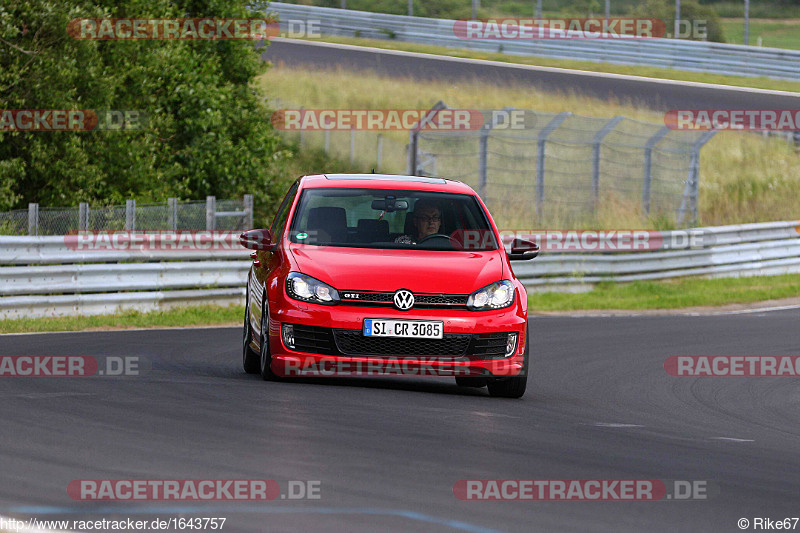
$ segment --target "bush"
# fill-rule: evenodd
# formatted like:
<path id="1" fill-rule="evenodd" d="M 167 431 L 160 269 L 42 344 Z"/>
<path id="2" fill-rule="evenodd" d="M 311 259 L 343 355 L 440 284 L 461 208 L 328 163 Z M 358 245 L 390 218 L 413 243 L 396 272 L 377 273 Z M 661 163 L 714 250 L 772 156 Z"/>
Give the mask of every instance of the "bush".
<path id="1" fill-rule="evenodd" d="M 680 19 L 688 21 L 706 21 L 707 37 L 704 39 L 700 36 L 693 35 L 687 38 L 691 40 L 705 40 L 717 42 L 725 42 L 724 34 L 719 17 L 713 7 L 699 4 L 696 0 L 681 0 Z M 665 22 L 668 34 L 672 37 L 673 29 L 673 23 L 675 16 L 675 3 L 671 0 L 646 0 L 648 1 L 632 9 L 630 14 L 635 17 L 660 19 Z"/>

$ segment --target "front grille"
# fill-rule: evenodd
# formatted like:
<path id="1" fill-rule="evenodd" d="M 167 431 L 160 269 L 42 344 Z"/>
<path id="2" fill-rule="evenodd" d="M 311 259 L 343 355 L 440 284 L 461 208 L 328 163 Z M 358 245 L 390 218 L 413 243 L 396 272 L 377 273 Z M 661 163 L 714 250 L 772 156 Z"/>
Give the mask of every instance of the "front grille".
<path id="1" fill-rule="evenodd" d="M 296 351 L 328 355 L 336 355 L 337 351 L 331 328 L 318 327 L 295 324 L 293 326 Z"/>
<path id="2" fill-rule="evenodd" d="M 371 307 L 394 307 L 393 301 L 394 292 L 347 291 L 340 291 L 341 297 L 341 304 L 348 305 Z M 440 294 L 428 294 L 414 293 L 415 303 L 413 308 L 420 309 L 466 309 L 467 295 L 459 295 L 439 293 Z"/>
<path id="3" fill-rule="evenodd" d="M 293 324 L 295 344 L 295 351 L 325 355 L 382 356 L 435 356 L 458 357 L 467 355 L 482 358 L 504 358 L 508 336 L 507 332 L 480 334 L 465 334 L 445 333 L 443 339 L 413 339 L 390 337 L 364 337 L 362 330 L 339 329 Z"/>
<path id="4" fill-rule="evenodd" d="M 449 306 L 453 306 L 457 305 L 466 306 L 468 296 L 440 294 L 421 294 L 419 295 L 415 295 L 415 301 L 419 304 L 424 304 Z"/>
<path id="5" fill-rule="evenodd" d="M 509 333 L 505 332 L 498 333 L 476 334 L 472 336 L 472 341 L 469 349 L 469 353 L 476 356 L 488 358 L 497 357 L 504 357 L 505 355 Z"/>
<path id="6" fill-rule="evenodd" d="M 335 341 L 340 353 L 347 355 L 422 355 L 461 356 L 466 354 L 472 335 L 468 334 L 445 334 L 443 339 L 412 339 L 388 337 L 365 337 L 360 330 L 334 330 Z"/>

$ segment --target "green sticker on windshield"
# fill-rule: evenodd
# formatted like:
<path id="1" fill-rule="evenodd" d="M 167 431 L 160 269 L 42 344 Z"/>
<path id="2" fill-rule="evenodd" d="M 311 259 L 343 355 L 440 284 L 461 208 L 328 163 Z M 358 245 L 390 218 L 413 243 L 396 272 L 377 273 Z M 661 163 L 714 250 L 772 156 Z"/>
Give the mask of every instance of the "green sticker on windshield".
<path id="1" fill-rule="evenodd" d="M 304 232 L 302 233 L 297 234 L 297 239 L 304 239 L 308 238 L 308 234 Z"/>

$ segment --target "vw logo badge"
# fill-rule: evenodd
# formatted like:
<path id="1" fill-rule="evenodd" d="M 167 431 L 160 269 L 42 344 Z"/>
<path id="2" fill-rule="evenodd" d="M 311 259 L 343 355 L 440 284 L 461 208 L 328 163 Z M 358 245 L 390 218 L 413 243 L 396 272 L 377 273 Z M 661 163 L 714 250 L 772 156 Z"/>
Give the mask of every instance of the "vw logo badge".
<path id="1" fill-rule="evenodd" d="M 415 302 L 415 298 L 411 292 L 405 289 L 401 289 L 395 292 L 393 300 L 396 307 L 400 310 L 406 311 L 412 308 Z"/>

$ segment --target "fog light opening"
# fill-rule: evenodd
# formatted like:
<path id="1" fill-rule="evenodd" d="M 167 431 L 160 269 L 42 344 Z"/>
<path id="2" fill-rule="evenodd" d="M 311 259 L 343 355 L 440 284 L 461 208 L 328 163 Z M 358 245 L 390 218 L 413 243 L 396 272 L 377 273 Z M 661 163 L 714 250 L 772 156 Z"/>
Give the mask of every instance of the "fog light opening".
<path id="1" fill-rule="evenodd" d="M 508 357 L 514 354 L 517 346 L 518 334 L 515 332 L 508 334 L 507 344 L 505 356 Z"/>
<path id="2" fill-rule="evenodd" d="M 284 344 L 287 348 L 291 349 L 295 349 L 295 341 L 293 328 L 293 324 L 282 324 L 282 336 Z"/>

